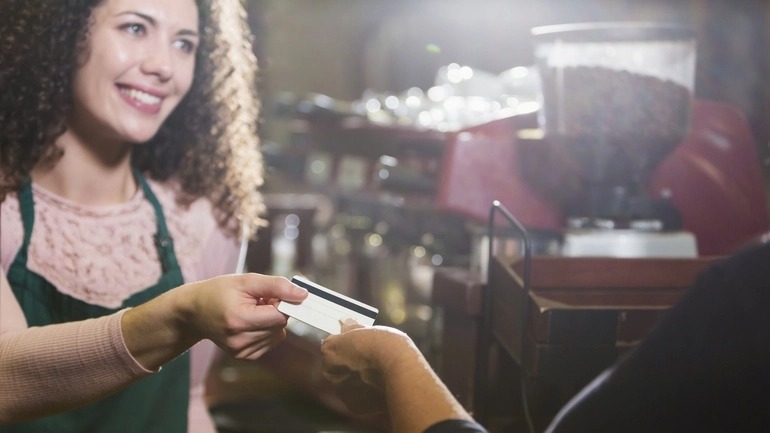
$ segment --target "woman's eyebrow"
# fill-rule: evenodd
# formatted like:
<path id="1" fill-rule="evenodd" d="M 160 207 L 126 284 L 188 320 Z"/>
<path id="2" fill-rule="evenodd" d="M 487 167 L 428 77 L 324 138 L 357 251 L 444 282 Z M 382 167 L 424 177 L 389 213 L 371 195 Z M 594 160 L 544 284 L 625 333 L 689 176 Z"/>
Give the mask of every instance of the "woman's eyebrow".
<path id="1" fill-rule="evenodd" d="M 117 14 L 115 15 L 117 16 L 130 15 L 134 15 L 139 17 L 147 21 L 152 25 L 155 26 L 157 23 L 156 19 L 151 16 L 144 13 L 139 12 L 135 11 L 125 11 Z"/>
<path id="2" fill-rule="evenodd" d="M 195 37 L 198 37 L 198 32 L 193 30 L 187 29 L 183 29 L 177 32 L 178 36 L 179 35 Z"/>

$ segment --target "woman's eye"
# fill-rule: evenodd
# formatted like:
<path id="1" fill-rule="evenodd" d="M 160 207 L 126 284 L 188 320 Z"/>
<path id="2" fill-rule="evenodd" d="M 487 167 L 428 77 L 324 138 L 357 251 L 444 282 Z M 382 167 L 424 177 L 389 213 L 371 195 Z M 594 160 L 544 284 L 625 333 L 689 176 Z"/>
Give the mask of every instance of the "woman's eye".
<path id="1" fill-rule="evenodd" d="M 195 43 L 189 40 L 181 39 L 183 40 L 178 40 L 174 43 L 179 49 L 186 53 L 194 53 L 197 47 Z"/>
<path id="2" fill-rule="evenodd" d="M 142 35 L 146 33 L 146 30 L 144 25 L 136 23 L 129 23 L 122 26 L 123 30 L 131 34 L 138 35 Z"/>

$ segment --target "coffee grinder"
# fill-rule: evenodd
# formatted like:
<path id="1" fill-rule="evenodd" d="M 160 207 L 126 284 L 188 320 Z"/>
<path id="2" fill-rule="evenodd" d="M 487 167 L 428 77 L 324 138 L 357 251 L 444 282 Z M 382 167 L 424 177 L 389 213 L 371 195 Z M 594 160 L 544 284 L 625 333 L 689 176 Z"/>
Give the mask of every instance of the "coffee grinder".
<path id="1" fill-rule="evenodd" d="M 641 22 L 606 22 L 551 25 L 532 28 L 535 56 L 541 83 L 542 108 L 538 113 L 538 130 L 521 130 L 519 140 L 526 142 L 527 151 L 522 170 L 531 185 L 563 210 L 566 221 L 563 256 L 656 257 L 697 257 L 697 247 L 694 235 L 683 230 L 677 211 L 665 197 L 652 197 L 645 188 L 654 169 L 688 135 L 694 86 L 696 40 L 691 30 L 677 25 Z"/>

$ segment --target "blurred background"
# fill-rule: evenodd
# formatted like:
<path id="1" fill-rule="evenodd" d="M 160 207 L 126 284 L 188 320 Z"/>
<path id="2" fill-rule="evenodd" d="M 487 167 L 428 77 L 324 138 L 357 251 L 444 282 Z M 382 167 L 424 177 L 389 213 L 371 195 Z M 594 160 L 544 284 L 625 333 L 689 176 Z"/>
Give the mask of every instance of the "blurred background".
<path id="1" fill-rule="evenodd" d="M 551 0 L 451 0 L 391 0 L 386 2 L 374 0 L 279 0 L 267 1 L 249 0 L 250 17 L 256 37 L 255 45 L 263 69 L 261 87 L 266 104 L 265 117 L 271 118 L 270 105 L 281 92 L 320 93 L 345 100 L 359 99 L 367 89 L 397 93 L 416 86 L 424 89 L 432 85 L 438 68 L 452 62 L 496 73 L 521 65 L 530 65 L 534 62 L 529 30 L 533 26 L 584 21 L 611 21 L 622 20 L 678 22 L 690 26 L 696 31 L 698 40 L 696 94 L 705 98 L 729 102 L 739 107 L 749 118 L 763 150 L 768 137 L 767 113 L 768 109 L 768 21 L 770 5 L 760 0 Z M 267 121 L 263 132 L 266 137 L 282 141 L 277 125 Z"/>
<path id="2" fill-rule="evenodd" d="M 473 374 L 481 291 L 485 281 L 486 216 L 492 199 L 503 198 L 530 231 L 535 256 L 558 255 L 564 238 L 562 210 L 536 189 L 517 164 L 504 162 L 519 130 L 538 127 L 539 95 L 531 27 L 553 24 L 612 21 L 644 21 L 677 24 L 693 30 L 697 48 L 692 95 L 699 103 L 694 111 L 692 150 L 707 141 L 740 150 L 741 157 L 714 157 L 739 162 L 727 169 L 712 160 L 714 178 L 699 172 L 696 182 L 677 178 L 694 158 L 664 162 L 649 189 L 664 198 L 673 194 L 687 230 L 694 232 L 700 249 L 695 259 L 723 255 L 768 229 L 770 110 L 770 2 L 755 0 L 246 0 L 260 72 L 258 85 L 263 103 L 259 125 L 267 170 L 264 190 L 271 223 L 249 247 L 247 270 L 289 276 L 299 274 L 380 308 L 377 322 L 407 331 L 465 406 L 473 410 Z M 292 321 L 288 340 L 257 365 L 222 360 L 209 386 L 210 401 L 222 432 L 382 431 L 382 425 L 347 412 L 321 377 L 317 348 L 324 334 Z M 586 379 L 613 359 L 603 358 L 577 380 L 555 391 L 540 389 L 540 419 L 543 423 Z M 511 411 L 498 431 L 522 431 L 518 412 Z M 464 158 L 463 150 L 490 154 L 497 162 Z M 521 246 L 503 232 L 498 244 L 517 252 Z M 514 365 L 499 383 L 519 382 Z M 518 407 L 514 396 L 500 399 L 507 408 Z M 616 311 L 612 328 L 628 316 Z"/>

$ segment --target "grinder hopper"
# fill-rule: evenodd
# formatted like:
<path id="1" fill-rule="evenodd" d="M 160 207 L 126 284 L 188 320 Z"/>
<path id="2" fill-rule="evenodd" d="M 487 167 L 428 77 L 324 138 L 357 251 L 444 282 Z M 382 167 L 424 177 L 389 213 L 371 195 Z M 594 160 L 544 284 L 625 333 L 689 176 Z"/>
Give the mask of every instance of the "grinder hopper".
<path id="1" fill-rule="evenodd" d="M 610 228 L 677 229 L 676 211 L 663 200 L 653 199 L 646 194 L 646 185 L 653 170 L 688 134 L 694 83 L 695 57 L 695 38 L 690 30 L 679 26 L 657 23 L 628 22 L 557 24 L 533 28 L 535 55 L 542 85 L 542 106 L 538 121 L 542 134 L 542 148 L 551 153 L 549 170 L 559 171 L 566 183 L 533 185 L 563 208 L 570 228 Z"/>

